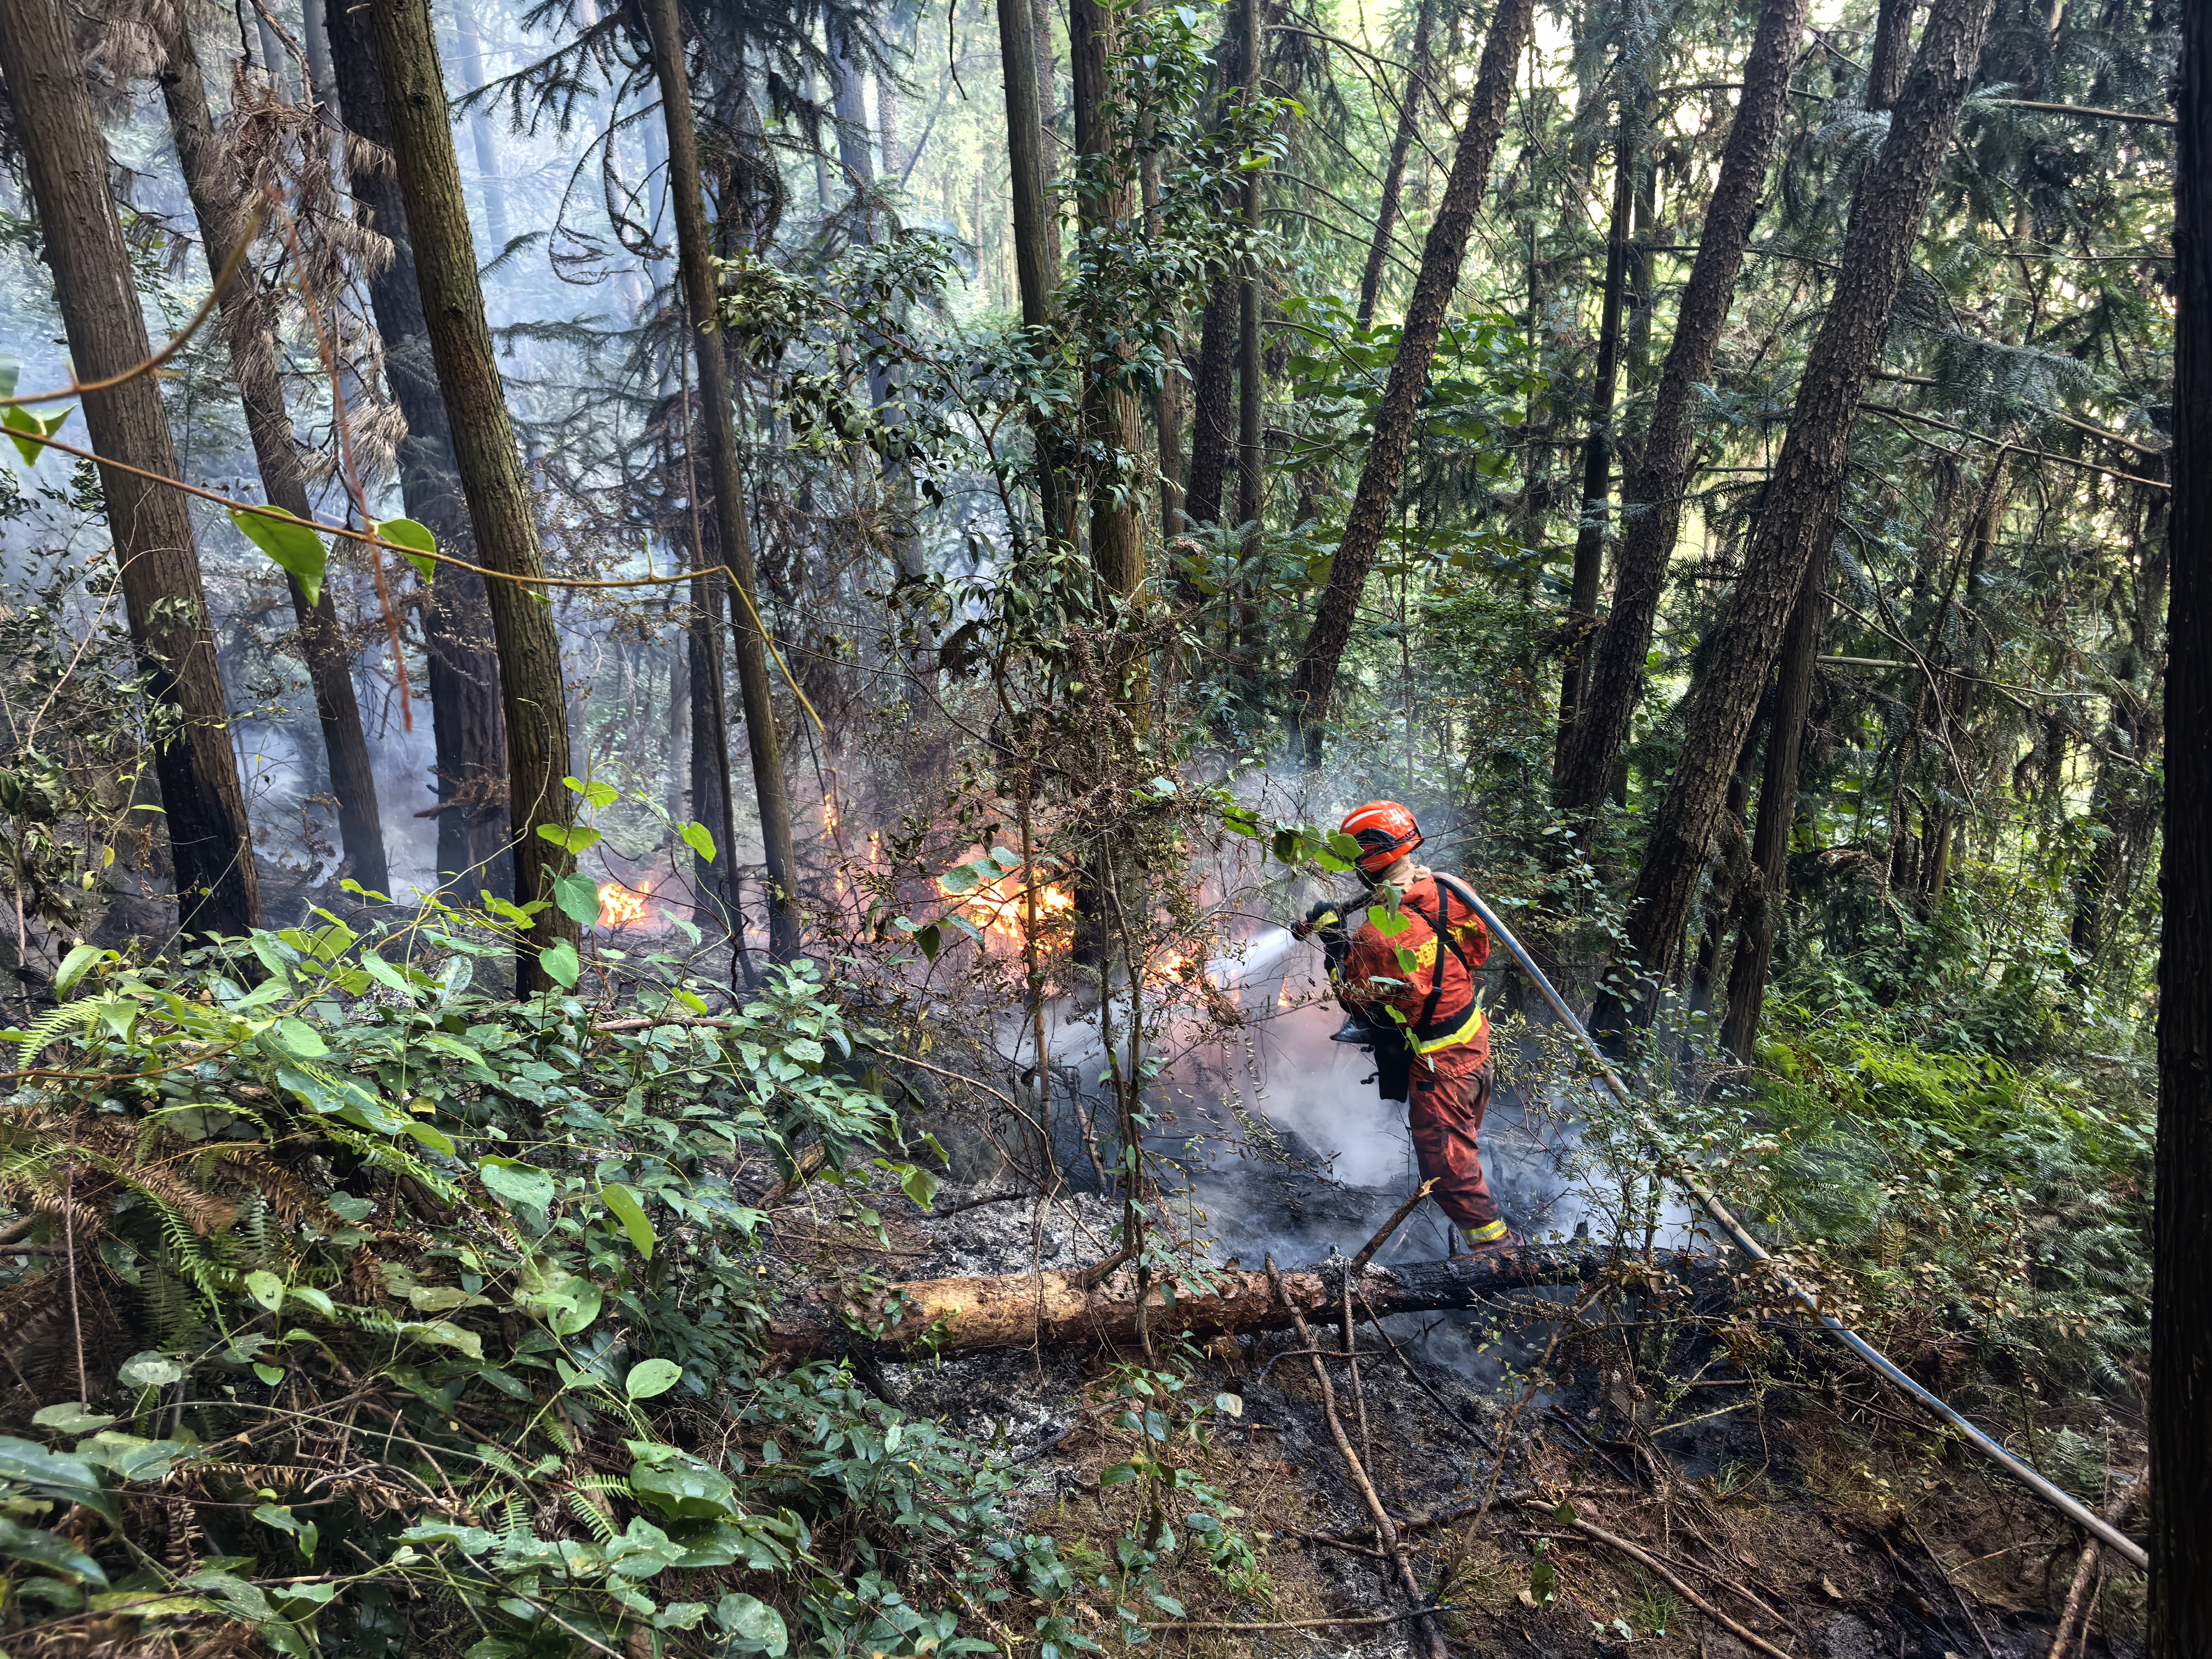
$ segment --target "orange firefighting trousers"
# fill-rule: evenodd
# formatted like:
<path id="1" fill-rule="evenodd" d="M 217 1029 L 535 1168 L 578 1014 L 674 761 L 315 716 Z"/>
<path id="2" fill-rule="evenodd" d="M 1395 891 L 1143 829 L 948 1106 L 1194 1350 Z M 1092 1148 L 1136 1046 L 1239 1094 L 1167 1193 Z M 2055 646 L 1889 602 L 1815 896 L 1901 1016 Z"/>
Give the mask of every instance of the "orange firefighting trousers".
<path id="1" fill-rule="evenodd" d="M 1469 1231 L 1479 1242 L 1485 1234 L 1503 1231 L 1498 1208 L 1485 1177 L 1477 1140 L 1492 1092 L 1493 1075 L 1488 1053 L 1462 1045 L 1413 1059 L 1408 1097 L 1409 1126 L 1422 1178 L 1438 1182 L 1431 1195 L 1455 1224 Z"/>

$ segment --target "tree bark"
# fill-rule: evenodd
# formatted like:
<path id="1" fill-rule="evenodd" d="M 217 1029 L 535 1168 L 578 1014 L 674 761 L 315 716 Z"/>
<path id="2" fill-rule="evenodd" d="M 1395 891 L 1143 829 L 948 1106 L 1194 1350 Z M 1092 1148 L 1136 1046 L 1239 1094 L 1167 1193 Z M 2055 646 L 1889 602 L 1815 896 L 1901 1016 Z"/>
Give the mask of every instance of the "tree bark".
<path id="1" fill-rule="evenodd" d="M 514 889 L 507 823 L 506 739 L 499 664 L 491 633 L 486 579 L 474 571 L 441 564 L 430 583 L 430 602 L 424 621 L 426 677 L 432 715 L 439 877 L 512 898 Z M 349 170 L 357 221 L 391 243 L 391 258 L 381 264 L 365 261 L 364 276 L 384 353 L 386 380 L 409 432 L 399 450 L 401 496 L 408 514 L 433 531 L 441 549 L 471 564 L 477 562 L 453 441 L 451 417 L 439 387 L 405 210 L 394 173 L 356 154 Z M 343 0 L 327 0 L 325 9 L 340 103 L 349 131 L 380 153 L 392 150 L 392 133 L 366 23 Z"/>
<path id="2" fill-rule="evenodd" d="M 2212 1651 L 2212 574 L 2204 554 L 2212 544 L 2212 15 L 2202 4 L 2183 6 L 2174 241 L 2177 328 L 2174 441 L 2171 454 L 2171 591 L 2165 711 L 2166 751 L 2159 1034 L 2160 1102 L 2154 1161 L 2154 1289 L 2148 1419 L 2150 1502 L 2148 1648 L 2153 1659 L 2191 1659 Z"/>
<path id="3" fill-rule="evenodd" d="M 738 454 L 732 399 L 718 320 L 718 294 L 701 179 L 697 138 L 677 0 L 645 0 L 644 7 L 663 103 L 670 149 L 671 196 L 678 232 L 679 263 L 693 331 L 719 558 L 738 596 L 732 629 L 738 681 L 766 862 L 770 961 L 781 963 L 794 960 L 802 945 L 793 822 L 773 705 L 769 656 Z"/>
<path id="4" fill-rule="evenodd" d="M 1886 337 L 1891 308 L 1975 70 L 1990 15 L 1990 0 L 1938 0 L 1880 156 L 1861 178 L 1826 315 L 1802 371 L 1787 434 L 1729 605 L 1711 643 L 1708 668 L 1690 695 L 1682 755 L 1650 835 L 1629 908 L 1628 949 L 1600 999 L 1595 1018 L 1602 1030 L 1617 1034 L 1625 1018 L 1647 1024 L 1677 964 L 1695 886 L 1727 781 L 1809 567 L 1827 550 L 1859 403 Z"/>
<path id="5" fill-rule="evenodd" d="M 193 936 L 243 933 L 260 922 L 258 886 L 246 802 L 231 744 L 229 716 L 185 495 L 149 480 L 102 465 L 99 477 L 130 629 L 155 725 L 167 728 L 154 751 L 184 932 Z M 5 0 L 0 6 L 0 66 L 77 378 L 90 382 L 126 373 L 152 355 L 130 260 L 109 190 L 109 155 L 91 106 L 86 73 L 56 0 Z M 82 399 L 82 412 L 95 454 L 166 477 L 178 476 L 173 442 L 156 378 L 145 374 Z"/>
<path id="6" fill-rule="evenodd" d="M 1809 0 L 1765 0 L 1744 70 L 1745 87 L 1723 149 L 1719 178 L 1699 231 L 1699 250 L 1682 300 L 1640 455 L 1623 481 L 1623 532 L 1611 612 L 1595 644 L 1580 710 L 1559 760 L 1555 794 L 1560 805 L 1587 825 L 1604 800 L 1615 759 L 1628 735 L 1680 522 L 1681 498 L 1692 477 L 1697 387 L 1708 380 L 1787 106 L 1790 71 L 1809 12 Z"/>
<path id="7" fill-rule="evenodd" d="M 562 781 L 569 769 L 569 744 L 560 647 L 546 591 L 527 585 L 543 574 L 536 527 L 493 350 L 427 0 L 380 0 L 368 13 L 436 378 L 445 400 L 478 562 L 498 574 L 485 585 L 501 672 L 517 903 L 543 902 L 517 957 L 517 987 L 534 993 L 550 988 L 541 953 L 577 936 L 577 926 L 554 900 L 553 883 L 574 866 L 564 837 L 574 819 L 574 797 Z"/>
<path id="8" fill-rule="evenodd" d="M 1202 1337 L 1290 1328 L 1293 1316 L 1273 1291 L 1267 1274 L 1233 1268 L 1213 1274 L 1218 1287 L 1209 1295 L 1179 1294 L 1169 1306 L 1156 1282 L 1140 1294 L 1134 1276 L 1122 1272 L 1087 1290 L 1079 1273 L 1054 1272 L 909 1282 L 890 1287 L 860 1323 L 884 1330 L 872 1346 L 881 1353 L 972 1352 L 1099 1343 L 1139 1346 L 1139 1311 L 1153 1341 L 1176 1332 Z M 1600 1276 L 1613 1261 L 1609 1253 L 1587 1249 L 1560 1250 L 1534 1249 L 1389 1268 L 1370 1265 L 1358 1282 L 1358 1292 L 1376 1316 L 1473 1308 L 1499 1291 L 1528 1285 L 1583 1283 Z M 769 1350 L 789 1360 L 835 1353 L 854 1339 L 826 1320 L 788 1319 L 771 1324 Z M 1316 1269 L 1282 1273 L 1284 1292 L 1302 1313 L 1327 1312 L 1339 1296 L 1340 1273 Z M 902 1314 L 894 1322 L 884 1317 L 890 1294 L 902 1297 Z"/>
<path id="9" fill-rule="evenodd" d="M 328 580 L 312 605 L 297 578 L 286 579 L 325 748 L 342 840 L 352 878 L 371 890 L 389 893 L 390 884 L 374 772 L 368 755 L 351 670 Z M 238 157 L 216 133 L 196 47 L 180 10 L 150 12 L 166 58 L 158 78 L 184 176 L 212 273 L 247 233 L 251 221 Z M 297 446 L 279 380 L 270 325 L 250 265 L 221 297 L 222 324 L 267 502 L 303 520 L 313 517 Z"/>
<path id="10" fill-rule="evenodd" d="M 1160 489 L 1160 524 L 1164 540 L 1180 536 L 1183 528 L 1182 503 L 1187 475 L 1183 440 L 1185 382 L 1180 368 L 1182 326 L 1178 319 L 1171 329 L 1168 360 L 1156 399 L 1155 421 Z M 1157 151 L 1145 157 L 1141 176 L 1148 234 L 1157 237 L 1164 233 L 1160 210 L 1160 158 Z"/>
<path id="11" fill-rule="evenodd" d="M 840 162 L 847 175 L 848 185 L 862 196 L 873 187 L 876 177 L 864 86 L 865 65 L 854 51 L 847 31 L 833 19 L 830 25 L 833 106 L 836 124 Z"/>
<path id="12" fill-rule="evenodd" d="M 1608 223 L 1606 270 L 1586 434 L 1582 456 L 1583 474 L 1561 675 L 1554 765 L 1555 778 L 1561 769 L 1583 699 L 1590 636 L 1599 627 L 1597 611 L 1602 574 L 1613 451 L 1612 425 L 1620 355 L 1622 313 L 1629 265 L 1628 254 L 1643 121 L 1639 91 L 1625 87 L 1620 93 L 1615 144 L 1615 177 Z"/>
<path id="13" fill-rule="evenodd" d="M 1264 483 L 1263 392 L 1257 256 L 1247 255 L 1239 287 L 1239 358 L 1238 474 L 1238 523 L 1253 526 L 1243 550 L 1248 558 L 1259 551 Z M 1259 0 L 1243 0 L 1238 13 L 1242 33 L 1240 58 L 1245 98 L 1249 103 L 1259 98 L 1261 77 Z M 1261 223 L 1261 174 L 1255 170 L 1244 175 L 1241 204 L 1248 234 L 1256 238 Z"/>
<path id="14" fill-rule="evenodd" d="M 1911 30 L 1916 0 L 1879 0 L 1876 29 L 1871 47 L 1864 98 L 1865 108 L 1875 112 L 1892 109 L 1899 100 L 1911 59 Z"/>
<path id="15" fill-rule="evenodd" d="M 1431 95 L 1428 86 L 1436 0 L 1420 0 L 1417 9 L 1410 69 L 1398 115 L 1398 120 L 1380 191 L 1375 232 L 1361 279 L 1356 315 L 1362 327 L 1372 322 L 1395 229 L 1407 160 L 1418 133 L 1422 100 Z"/>
<path id="16" fill-rule="evenodd" d="M 1304 735 L 1309 763 L 1318 763 L 1321 736 L 1341 659 L 1405 471 L 1416 416 L 1424 396 L 1437 343 L 1457 284 L 1468 241 L 1498 143 L 1519 62 L 1532 25 L 1532 0 L 1498 0 L 1442 202 L 1434 217 L 1363 471 L 1335 558 L 1294 674 L 1291 712 Z"/>
<path id="17" fill-rule="evenodd" d="M 1184 502 L 1185 522 L 1193 526 L 1215 525 L 1219 519 L 1222 493 L 1237 438 L 1235 374 L 1240 343 L 1239 285 L 1234 274 L 1225 270 L 1216 279 L 1202 318 L 1199 357 L 1194 390 L 1194 415 L 1188 489 Z"/>
<path id="18" fill-rule="evenodd" d="M 1796 604 L 1782 650 L 1751 851 L 1757 889 L 1749 897 L 1729 975 L 1723 1042 L 1729 1053 L 1747 1061 L 1753 1055 L 1778 920 L 1787 891 L 1787 861 L 1796 803 L 1800 761 L 1819 652 L 1831 609 L 1826 589 L 1826 559 L 1815 559 Z"/>
<path id="19" fill-rule="evenodd" d="M 1044 191 L 1050 168 L 1045 152 L 1045 123 L 1039 84 L 1040 66 L 1048 74 L 1049 61 L 1035 38 L 1036 19 L 1029 0 L 997 0 L 1011 182 L 1012 219 L 1018 284 L 1024 327 L 1042 331 L 1051 328 L 1060 265 L 1059 230 Z M 1036 428 L 1037 474 L 1043 522 L 1056 534 L 1061 521 L 1050 434 L 1041 426 Z"/>
<path id="20" fill-rule="evenodd" d="M 1106 459 L 1093 462 L 1091 479 L 1091 561 L 1102 582 L 1115 594 L 1133 595 L 1145 580 L 1139 514 L 1133 490 L 1121 489 L 1124 466 L 1139 447 L 1139 410 L 1135 393 L 1119 380 L 1120 361 L 1093 353 L 1085 368 L 1086 449 Z M 1113 142 L 1106 109 L 1115 93 L 1109 70 L 1115 42 L 1114 12 L 1097 0 L 1070 0 L 1068 20 L 1077 155 L 1103 162 L 1107 187 L 1084 191 L 1078 198 L 1079 222 L 1085 239 L 1107 239 L 1130 217 L 1130 191 L 1126 175 L 1127 156 L 1108 153 Z"/>

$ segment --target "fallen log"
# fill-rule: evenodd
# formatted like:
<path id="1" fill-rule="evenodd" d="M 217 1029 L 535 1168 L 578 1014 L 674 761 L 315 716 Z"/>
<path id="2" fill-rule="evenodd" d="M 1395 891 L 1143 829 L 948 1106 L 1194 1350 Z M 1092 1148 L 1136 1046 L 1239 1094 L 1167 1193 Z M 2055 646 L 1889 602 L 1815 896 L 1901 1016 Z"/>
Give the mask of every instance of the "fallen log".
<path id="1" fill-rule="evenodd" d="M 1052 1271 L 907 1282 L 893 1285 L 853 1312 L 849 1326 L 819 1309 L 771 1323 L 769 1351 L 794 1361 L 864 1349 L 886 1357 L 1082 1345 L 1139 1346 L 1138 1285 L 1133 1274 L 1120 1271 L 1086 1289 L 1082 1272 Z M 1532 1286 L 1588 1283 L 1624 1261 L 1648 1273 L 1642 1259 L 1584 1246 L 1563 1249 L 1534 1248 L 1385 1268 L 1370 1265 L 1354 1278 L 1354 1286 L 1376 1316 L 1470 1309 L 1503 1291 Z M 1175 1332 L 1201 1338 L 1290 1328 L 1294 1314 L 1278 1299 L 1266 1273 L 1231 1268 L 1212 1270 L 1170 1298 L 1155 1282 L 1144 1297 L 1144 1326 L 1153 1339 Z M 1341 1265 L 1282 1273 L 1283 1292 L 1301 1316 L 1322 1312 L 1340 1294 Z"/>

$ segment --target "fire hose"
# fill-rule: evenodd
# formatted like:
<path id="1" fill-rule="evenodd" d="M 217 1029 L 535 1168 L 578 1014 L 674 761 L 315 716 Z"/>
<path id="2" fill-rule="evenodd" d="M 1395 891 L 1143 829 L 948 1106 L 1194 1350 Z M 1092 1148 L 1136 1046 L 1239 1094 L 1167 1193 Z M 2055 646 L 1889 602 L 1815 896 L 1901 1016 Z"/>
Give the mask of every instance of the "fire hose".
<path id="1" fill-rule="evenodd" d="M 1964 1439 L 2045 1502 L 2140 1569 L 2148 1570 L 2148 1553 L 2118 1528 L 2063 1490 L 1907 1374 L 1821 1304 L 1819 1297 L 1785 1272 L 1705 1182 L 1688 1160 L 1669 1146 L 1666 1134 L 1636 1101 L 1580 1021 L 1540 967 L 1485 900 L 1468 888 L 1476 911 L 1494 938 L 1503 943 L 1576 1041 L 1590 1066 L 1656 1150 L 1661 1164 L 1751 1260 L 1766 1265 L 1779 1285 L 1838 1340 L 1895 1389 L 1936 1413 Z"/>

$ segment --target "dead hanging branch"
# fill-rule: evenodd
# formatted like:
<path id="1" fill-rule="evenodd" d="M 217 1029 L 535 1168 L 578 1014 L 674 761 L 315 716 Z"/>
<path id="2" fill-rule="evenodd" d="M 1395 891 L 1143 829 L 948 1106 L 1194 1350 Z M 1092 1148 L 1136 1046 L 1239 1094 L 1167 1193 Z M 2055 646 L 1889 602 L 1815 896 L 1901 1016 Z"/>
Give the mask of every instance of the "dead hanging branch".
<path id="1" fill-rule="evenodd" d="M 1266 1273 L 1231 1268 L 1205 1273 L 1204 1280 L 1169 1290 L 1154 1282 L 1140 1299 L 1134 1275 L 1119 1272 L 1086 1286 L 1087 1270 L 957 1278 L 896 1284 L 841 1317 L 827 1308 L 771 1325 L 770 1352 L 793 1361 L 863 1348 L 887 1355 L 1139 1342 L 1139 1316 L 1155 1340 L 1170 1332 L 1202 1338 L 1291 1328 L 1296 1318 L 1324 1311 L 1335 1297 L 1341 1265 L 1282 1273 L 1283 1293 L 1297 1313 L 1279 1301 Z M 1374 1316 L 1471 1309 L 1504 1291 L 1540 1285 L 1586 1283 L 1603 1277 L 1624 1259 L 1613 1252 L 1583 1247 L 1566 1249 L 1533 1249 L 1389 1268 L 1370 1267 L 1353 1282 Z"/>

